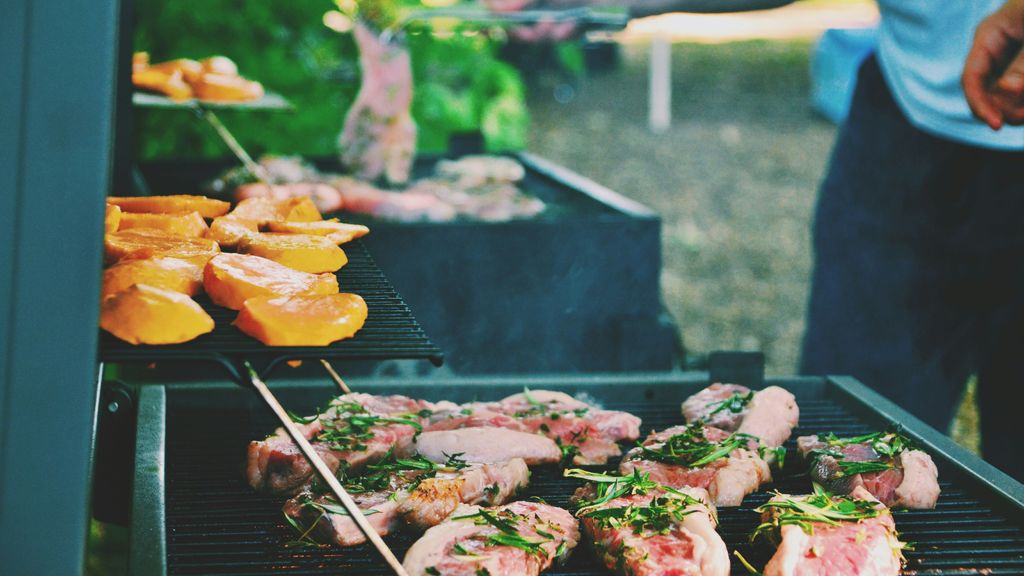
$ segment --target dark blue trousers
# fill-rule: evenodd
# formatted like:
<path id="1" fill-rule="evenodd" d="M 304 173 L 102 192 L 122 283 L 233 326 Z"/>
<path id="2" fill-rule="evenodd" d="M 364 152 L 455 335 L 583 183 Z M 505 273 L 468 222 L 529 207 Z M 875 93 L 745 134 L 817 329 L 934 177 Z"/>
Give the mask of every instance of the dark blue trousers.
<path id="1" fill-rule="evenodd" d="M 828 173 L 821 186 L 814 223 L 815 265 L 801 365 L 803 374 L 851 374 L 941 431 L 947 431 L 969 375 L 977 373 L 983 457 L 1010 474 L 1024 481 L 1024 152 L 997 152 L 947 141 L 912 127 L 896 104 L 873 56 L 862 65 L 850 114 L 837 139 Z"/>

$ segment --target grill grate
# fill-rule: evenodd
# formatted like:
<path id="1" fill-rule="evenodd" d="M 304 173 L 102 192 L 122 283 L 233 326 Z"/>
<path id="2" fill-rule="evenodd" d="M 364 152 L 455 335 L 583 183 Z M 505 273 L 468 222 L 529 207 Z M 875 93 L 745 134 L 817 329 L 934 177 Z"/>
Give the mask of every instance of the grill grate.
<path id="1" fill-rule="evenodd" d="M 367 303 L 369 314 L 363 328 L 352 338 L 323 347 L 268 347 L 231 325 L 238 312 L 214 305 L 204 294 L 195 299 L 215 320 L 215 329 L 210 333 L 183 344 L 155 346 L 135 346 L 122 341 L 105 332 L 100 334 L 100 360 L 111 362 L 152 362 L 162 360 L 198 359 L 219 361 L 230 368 L 239 359 L 262 360 L 269 370 L 280 361 L 296 358 L 317 358 L 363 360 L 402 359 L 428 359 L 440 366 L 443 354 L 428 338 L 402 299 L 396 292 L 360 241 L 354 241 L 343 246 L 350 262 L 338 272 L 338 281 L 342 291 L 359 294 Z"/>
<path id="2" fill-rule="evenodd" d="M 281 516 L 282 497 L 254 495 L 242 480 L 242 460 L 247 442 L 268 433 L 276 426 L 268 414 L 240 411 L 232 413 L 176 409 L 168 413 L 166 505 L 168 574 L 261 574 L 268 573 L 389 575 L 389 570 L 370 547 L 309 549 L 284 547 L 293 534 Z M 946 473 L 937 510 L 895 512 L 895 520 L 904 540 L 914 543 L 916 549 L 907 553 L 909 563 L 904 574 L 952 575 L 977 574 L 1024 574 L 1024 532 L 1004 515 L 981 502 L 964 486 L 949 481 Z M 749 496 L 742 507 L 719 509 L 720 531 L 730 550 L 738 550 L 756 566 L 763 566 L 772 552 L 765 544 L 748 544 L 747 537 L 759 521 L 752 509 L 766 501 L 769 493 L 762 491 Z M 801 400 L 801 426 L 793 436 L 831 430 L 843 436 L 871 432 L 867 425 L 835 402 L 824 400 Z M 526 497 L 538 496 L 555 505 L 565 506 L 578 482 L 562 478 L 554 467 L 535 470 Z M 630 411 L 644 420 L 643 433 L 677 424 L 682 421 L 673 405 L 655 407 L 648 404 L 610 404 L 606 407 Z M 546 572 L 555 576 L 607 574 L 583 543 L 565 566 Z M 806 493 L 811 486 L 793 457 L 775 482 L 766 488 L 795 493 Z M 385 538 L 400 559 L 417 536 L 405 533 Z M 737 561 L 733 561 L 733 575 L 747 574 Z M 946 467 L 938 460 L 941 480 Z"/>

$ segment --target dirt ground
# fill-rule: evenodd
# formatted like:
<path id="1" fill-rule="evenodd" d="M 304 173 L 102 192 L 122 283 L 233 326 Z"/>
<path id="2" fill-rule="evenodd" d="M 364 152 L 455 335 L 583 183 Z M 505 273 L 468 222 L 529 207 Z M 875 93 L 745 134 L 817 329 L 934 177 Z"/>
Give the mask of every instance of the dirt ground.
<path id="1" fill-rule="evenodd" d="M 810 229 L 817 188 L 826 167 L 837 128 L 814 113 L 809 106 L 809 60 L 813 43 L 808 40 L 758 40 L 716 44 L 676 43 L 672 51 L 672 126 L 660 135 L 647 129 L 648 44 L 640 42 L 621 45 L 621 64 L 612 71 L 593 74 L 580 82 L 567 103 L 558 103 L 553 94 L 566 95 L 565 87 L 555 90 L 560 80 L 546 76 L 532 79 L 528 97 L 532 118 L 530 148 L 658 211 L 663 219 L 663 262 L 662 285 L 664 304 L 678 323 L 686 349 L 695 355 L 722 349 L 760 350 L 766 354 L 769 374 L 783 375 L 796 373 L 811 269 Z M 972 388 L 953 428 L 954 439 L 976 451 L 978 440 Z"/>

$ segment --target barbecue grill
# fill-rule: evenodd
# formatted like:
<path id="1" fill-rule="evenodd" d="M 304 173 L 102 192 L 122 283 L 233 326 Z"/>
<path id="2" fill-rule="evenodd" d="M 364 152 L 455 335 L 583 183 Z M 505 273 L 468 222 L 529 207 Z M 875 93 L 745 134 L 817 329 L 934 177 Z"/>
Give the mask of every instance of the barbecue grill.
<path id="1" fill-rule="evenodd" d="M 369 544 L 354 548 L 294 548 L 287 545 L 295 536 L 280 514 L 285 497 L 254 494 L 243 479 L 242 466 L 248 441 L 265 436 L 277 426 L 271 414 L 251 396 L 225 383 L 206 383 L 197 388 L 147 386 L 140 389 L 139 428 L 148 432 L 138 438 L 131 559 L 133 572 L 160 574 L 389 574 Z M 894 512 L 902 538 L 914 544 L 905 574 L 1024 574 L 1024 488 L 853 379 L 834 377 L 770 380 L 794 392 L 802 413 L 795 435 L 831 431 L 844 436 L 864 433 L 897 423 L 934 458 L 939 469 L 942 493 L 936 510 Z M 529 388 L 562 390 L 613 409 L 627 410 L 643 418 L 643 433 L 681 423 L 679 405 L 683 399 L 709 383 L 705 373 L 618 376 L 497 378 L 420 381 L 352 380 L 358 390 L 458 401 L 497 399 Z M 797 458 L 791 456 L 776 481 L 749 497 L 740 508 L 719 508 L 720 532 L 730 549 L 739 551 L 756 566 L 762 566 L 772 552 L 765 544 L 750 544 L 747 539 L 759 520 L 753 508 L 767 500 L 769 490 L 806 494 L 811 486 Z M 537 497 L 564 507 L 579 481 L 562 478 L 557 467 L 536 468 L 526 497 Z M 334 394 L 332 389 L 294 380 L 275 386 L 285 404 L 311 412 Z M 582 543 L 566 565 L 547 572 L 554 575 L 607 574 Z M 386 537 L 399 558 L 417 537 L 408 532 Z M 746 574 L 734 560 L 733 574 Z"/>

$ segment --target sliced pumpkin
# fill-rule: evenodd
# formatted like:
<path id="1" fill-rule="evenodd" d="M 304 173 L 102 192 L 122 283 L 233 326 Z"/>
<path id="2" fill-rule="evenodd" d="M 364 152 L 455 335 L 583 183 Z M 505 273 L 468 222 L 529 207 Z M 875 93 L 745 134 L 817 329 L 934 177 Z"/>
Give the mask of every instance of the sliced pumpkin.
<path id="1" fill-rule="evenodd" d="M 226 253 L 215 256 L 204 268 L 203 281 L 204 288 L 215 304 L 236 310 L 241 309 L 245 301 L 254 297 L 271 297 L 304 294 L 336 294 L 339 289 L 337 278 L 334 274 L 312 274 L 298 271 L 259 256 Z"/>
<path id="2" fill-rule="evenodd" d="M 322 220 L 322 216 L 316 206 L 309 197 L 301 197 L 281 199 L 277 199 L 262 197 L 246 198 L 239 202 L 231 213 L 233 217 L 241 219 L 254 221 L 260 226 L 265 226 L 270 222 L 280 221 L 309 222 Z"/>
<path id="3" fill-rule="evenodd" d="M 264 257 L 297 270 L 312 273 L 335 272 L 347 263 L 347 256 L 337 245 L 326 237 L 303 234 L 263 233 L 245 238 L 238 244 L 238 251 Z"/>
<path id="4" fill-rule="evenodd" d="M 205 266 L 206 262 L 220 251 L 218 244 L 212 240 L 203 238 L 192 238 L 177 236 L 158 230 L 144 228 L 121 231 L 105 235 L 105 256 L 109 263 L 127 259 L 141 259 L 157 257 L 172 257 L 187 260 L 199 266 Z"/>
<path id="5" fill-rule="evenodd" d="M 120 220 L 119 230 L 138 229 L 144 228 L 158 230 L 177 236 L 194 237 L 201 237 L 205 236 L 209 228 L 201 215 L 196 211 L 177 214 L 123 213 Z"/>
<path id="6" fill-rule="evenodd" d="M 325 346 L 333 342 L 352 337 L 364 325 L 368 312 L 367 305 L 360 295 L 346 293 L 324 295 L 301 295 L 277 297 L 256 297 L 246 301 L 234 323 L 240 330 L 269 346 Z"/>
<path id="7" fill-rule="evenodd" d="M 119 206 L 123 212 L 143 213 L 178 214 L 185 212 L 198 211 L 203 218 L 213 218 L 226 214 L 230 208 L 230 203 L 198 195 L 168 195 L 166 196 L 115 197 L 107 197 L 107 203 Z"/>
<path id="8" fill-rule="evenodd" d="M 101 298 L 105 299 L 136 284 L 141 284 L 194 296 L 202 290 L 203 280 L 203 266 L 186 260 L 170 257 L 158 257 L 154 258 L 123 260 L 106 269 L 103 274 Z"/>
<path id="9" fill-rule="evenodd" d="M 234 249 L 242 239 L 251 236 L 258 234 L 257 222 L 238 218 L 228 215 L 219 217 L 214 219 L 210 226 L 210 230 L 207 237 L 214 240 L 223 248 Z"/>
<path id="10" fill-rule="evenodd" d="M 106 204 L 105 213 L 105 233 L 109 233 L 116 232 L 119 228 L 122 212 L 118 206 L 109 204 Z"/>
<path id="11" fill-rule="evenodd" d="M 101 304 L 100 327 L 118 338 L 135 345 L 142 344 L 159 345 L 187 342 L 214 329 L 214 321 L 198 304 L 185 294 L 142 284 L 135 284 L 107 299 Z"/>
<path id="12" fill-rule="evenodd" d="M 326 237 L 337 245 L 343 244 L 364 236 L 370 232 L 368 227 L 361 225 L 342 223 L 335 219 L 312 222 L 269 222 L 268 227 L 272 232 L 302 234 L 306 234 Z"/>

